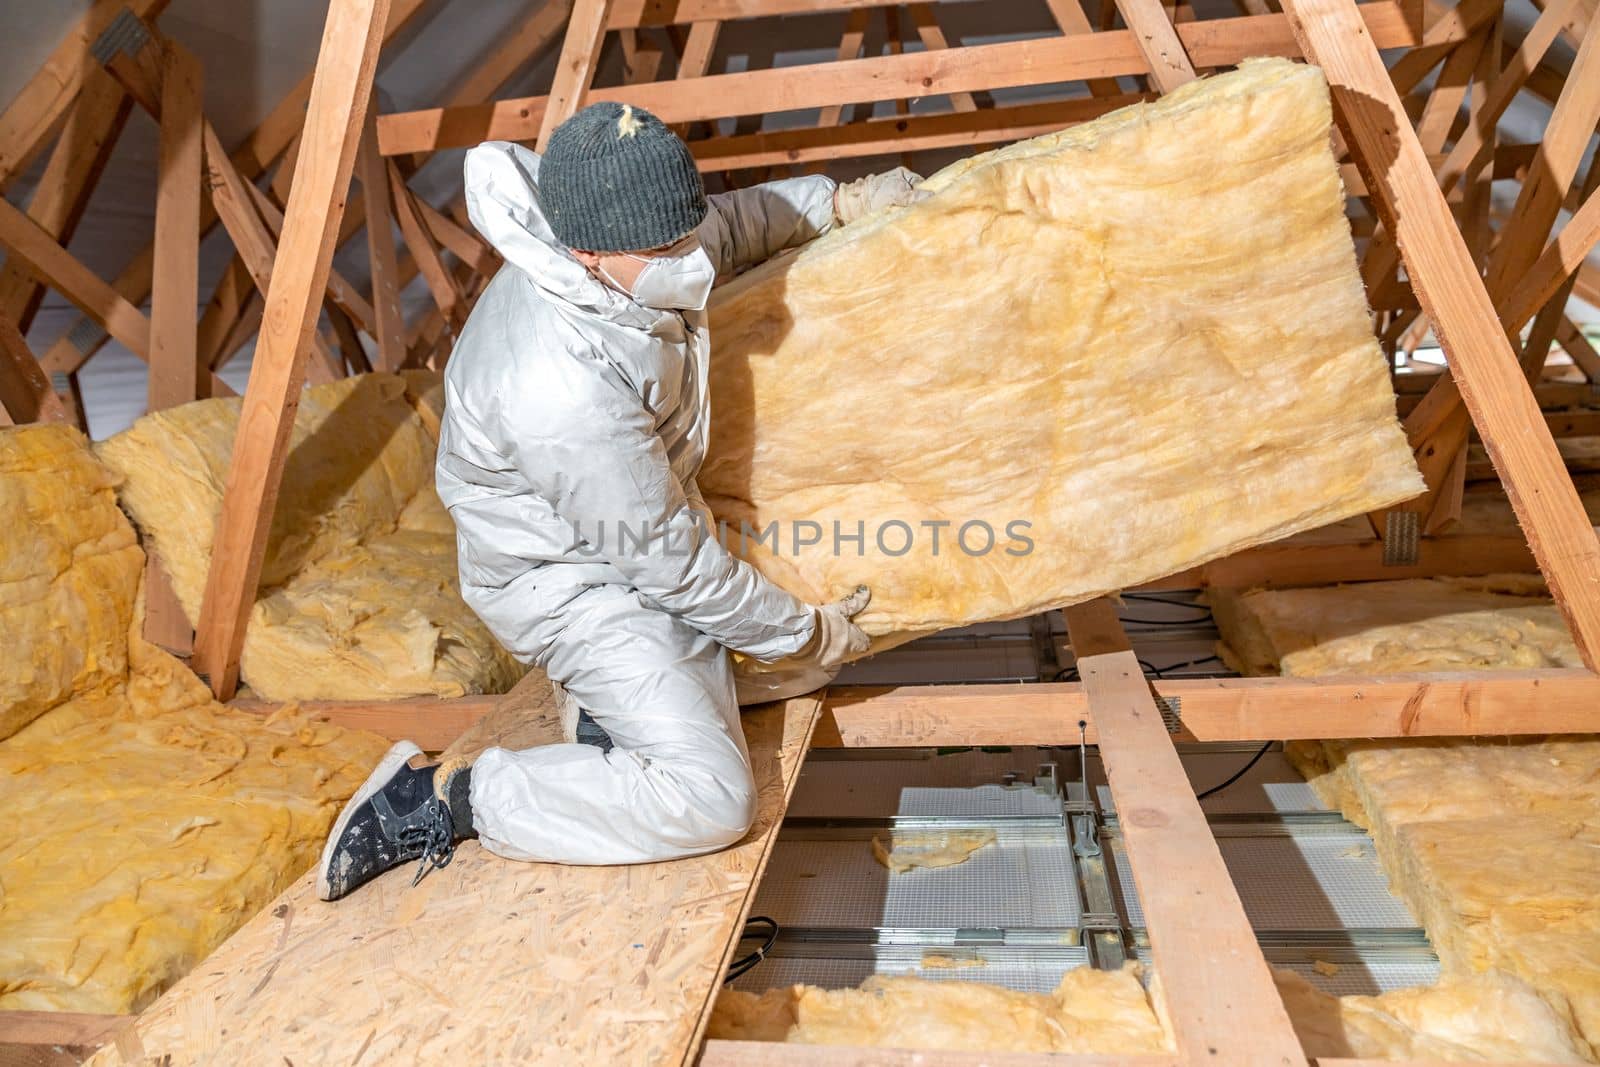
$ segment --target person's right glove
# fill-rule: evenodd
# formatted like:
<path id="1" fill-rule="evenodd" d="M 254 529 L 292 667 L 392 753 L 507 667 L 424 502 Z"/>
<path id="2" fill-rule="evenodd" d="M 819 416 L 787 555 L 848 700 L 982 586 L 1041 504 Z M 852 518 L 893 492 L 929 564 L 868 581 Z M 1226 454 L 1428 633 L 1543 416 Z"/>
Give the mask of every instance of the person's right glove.
<path id="1" fill-rule="evenodd" d="M 850 595 L 828 604 L 812 606 L 816 616 L 814 636 L 794 658 L 801 663 L 816 665 L 827 671 L 836 671 L 849 656 L 867 651 L 870 646 L 870 637 L 850 619 L 865 609 L 870 600 L 870 589 L 863 585 L 857 587 Z"/>

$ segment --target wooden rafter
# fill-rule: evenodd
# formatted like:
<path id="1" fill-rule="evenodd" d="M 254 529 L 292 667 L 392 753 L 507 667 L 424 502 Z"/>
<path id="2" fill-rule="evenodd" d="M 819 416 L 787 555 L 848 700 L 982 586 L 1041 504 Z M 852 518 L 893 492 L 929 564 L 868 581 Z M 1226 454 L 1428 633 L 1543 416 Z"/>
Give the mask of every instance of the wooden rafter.
<path id="1" fill-rule="evenodd" d="M 795 84 L 808 82 L 807 103 L 816 107 L 1145 73 L 1149 66 L 1131 30 L 1110 32 L 969 46 L 933 54 L 919 52 L 827 64 L 721 74 L 685 80 L 593 89 L 586 99 L 626 101 L 646 108 L 670 124 L 792 109 Z M 529 97 L 464 108 L 439 108 L 385 115 L 379 119 L 379 146 L 386 155 L 408 154 L 470 144 L 486 139 L 530 140 L 544 125 L 547 97 Z M 1229 66 L 1253 55 L 1298 53 L 1284 16 L 1269 15 L 1184 23 L 1176 31 L 1194 66 Z M 1412 46 L 1419 38 L 1406 23 L 1404 9 L 1386 0 L 1360 6 L 1366 24 L 1383 47 Z"/>
<path id="2" fill-rule="evenodd" d="M 91 69 L 85 76 L 82 92 L 68 115 L 26 211 L 48 234 L 64 245 L 70 241 L 133 105 L 119 85 L 102 71 Z M 0 314 L 12 318 L 26 332 L 46 289 L 24 266 L 8 262 L 0 272 Z"/>
<path id="3" fill-rule="evenodd" d="M 0 419 L 7 425 L 35 422 L 58 422 L 66 420 L 66 412 L 50 381 L 24 339 L 16 323 L 0 314 Z"/>
<path id="4" fill-rule="evenodd" d="M 149 346 L 149 322 L 141 311 L 116 290 L 86 268 L 33 220 L 7 201 L 0 199 L 0 241 L 20 263 L 27 264 L 37 277 L 65 297 L 136 355 L 148 360 Z"/>
<path id="5" fill-rule="evenodd" d="M 1088 706 L 1096 721 L 1099 753 L 1114 797 L 1129 798 L 1118 807 L 1119 824 L 1138 892 L 1159 983 L 1155 993 L 1180 1058 L 1189 1063 L 1303 1065 L 1306 1060 L 1235 888 L 1137 659 L 1109 600 L 1100 599 L 1066 609 L 1067 626 Z"/>
<path id="6" fill-rule="evenodd" d="M 314 75 L 308 73 L 272 110 L 262 122 L 230 156 L 241 175 L 251 182 L 264 173 L 297 140 L 305 115 Z M 108 338 L 102 324 L 91 315 L 74 323 L 44 353 L 40 360 L 49 371 L 73 374 L 99 350 Z M 112 289 L 123 299 L 135 307 L 149 296 L 154 272 L 154 249 L 151 243 L 135 256 L 112 283 Z M 413 25 L 428 0 L 394 0 L 383 38 L 389 41 Z M 211 336 L 228 336 L 234 324 L 223 307 L 209 312 Z M 247 296 L 251 287 L 248 274 L 238 262 L 228 268 L 228 274 Z M 202 234 L 208 233 L 218 220 L 208 200 L 202 203 Z M 214 395 L 228 395 L 233 391 L 213 376 Z M 147 0 L 134 6 L 140 12 L 155 6 Z M 212 367 L 219 366 L 223 360 L 212 352 Z M 249 307 L 248 299 L 238 299 L 233 306 Z"/>
<path id="7" fill-rule="evenodd" d="M 1195 79 L 1196 72 L 1173 23 L 1159 0 L 1117 0 L 1119 10 L 1133 34 L 1148 65 L 1151 82 L 1162 93 L 1168 93 Z"/>
<path id="8" fill-rule="evenodd" d="M 1352 0 L 1292 0 L 1286 5 L 1295 32 L 1307 54 L 1325 70 L 1333 93 L 1336 117 L 1391 233 L 1395 233 L 1416 292 L 1450 361 L 1456 383 L 1500 475 L 1535 556 L 1586 663 L 1594 668 L 1600 657 L 1600 546 L 1501 326 L 1500 321 L 1370 36 Z"/>
<path id="9" fill-rule="evenodd" d="M 364 126 L 356 167 L 362 189 L 374 325 L 372 334 L 377 348 L 379 368 L 396 371 L 403 363 L 405 354 L 405 325 L 400 303 L 399 272 L 393 228 L 394 215 L 386 163 L 378 153 L 376 138 L 376 110 L 370 107 Z"/>
<path id="10" fill-rule="evenodd" d="M 10 185 L 46 147 L 83 87 L 85 72 L 95 67 L 91 52 L 98 38 L 126 8 L 139 18 L 154 19 L 171 0 L 96 0 L 0 116 L 0 192 Z"/>
<path id="11" fill-rule="evenodd" d="M 196 638 L 196 664 L 220 698 L 233 695 L 246 624 L 252 608 L 304 373 L 305 359 L 324 292 L 362 123 L 367 110 L 389 0 L 333 0 L 324 30 L 303 135 L 299 175 L 292 189 L 248 389 L 245 393 L 218 522 Z"/>
<path id="12" fill-rule="evenodd" d="M 207 125 L 205 132 L 206 154 L 213 204 L 241 260 L 264 298 L 269 298 L 278 245 L 258 211 L 248 183 L 236 171 L 212 129 Z M 313 326 L 310 341 L 315 358 L 311 360 L 307 375 L 315 382 L 329 382 L 340 376 L 340 362 L 325 338 Z"/>
<path id="13" fill-rule="evenodd" d="M 611 0 L 575 0 L 566 35 L 549 96 L 541 112 L 537 136 L 537 148 L 542 152 L 554 129 L 584 105 L 600 57 Z"/>
<path id="14" fill-rule="evenodd" d="M 199 303 L 198 258 L 200 231 L 202 156 L 202 71 L 195 57 L 176 43 L 168 42 L 164 51 L 158 181 L 154 247 L 156 268 L 152 285 L 148 410 L 155 411 L 193 400 L 199 394 L 196 309 Z"/>

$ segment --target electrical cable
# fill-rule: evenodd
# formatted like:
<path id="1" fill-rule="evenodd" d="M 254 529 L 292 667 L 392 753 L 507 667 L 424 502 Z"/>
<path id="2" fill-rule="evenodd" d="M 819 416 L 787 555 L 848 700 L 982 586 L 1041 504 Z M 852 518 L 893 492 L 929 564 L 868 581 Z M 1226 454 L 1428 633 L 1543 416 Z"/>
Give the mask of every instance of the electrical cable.
<path id="1" fill-rule="evenodd" d="M 1254 767 L 1270 748 L 1273 742 L 1267 741 L 1242 768 L 1222 783 L 1197 794 L 1195 799 L 1202 800 L 1221 791 L 1239 780 Z"/>
<path id="2" fill-rule="evenodd" d="M 779 932 L 779 925 L 774 919 L 764 916 L 755 916 L 747 919 L 740 941 L 762 936 L 762 943 L 755 951 L 733 961 L 729 967 L 723 984 L 728 984 L 749 971 L 762 962 L 775 943 Z M 751 931 L 751 927 L 757 926 L 768 928 L 766 935 Z"/>

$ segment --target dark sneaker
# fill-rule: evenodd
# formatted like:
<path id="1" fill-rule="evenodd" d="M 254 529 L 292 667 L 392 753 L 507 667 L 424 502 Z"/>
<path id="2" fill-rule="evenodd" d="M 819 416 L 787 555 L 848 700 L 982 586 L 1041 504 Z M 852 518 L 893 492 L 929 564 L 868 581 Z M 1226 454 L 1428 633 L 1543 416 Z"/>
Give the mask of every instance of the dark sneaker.
<path id="1" fill-rule="evenodd" d="M 575 730 L 575 739 L 577 743 L 584 744 L 599 748 L 608 754 L 614 747 L 612 739 L 606 730 L 602 727 L 585 711 L 580 711 Z"/>
<path id="2" fill-rule="evenodd" d="M 422 753 L 414 743 L 404 740 L 393 745 L 363 785 L 347 803 L 333 827 L 322 854 L 317 890 L 322 900 L 338 900 L 388 870 L 412 860 L 420 861 L 413 885 L 429 871 L 449 865 L 457 836 L 449 805 L 435 793 L 436 766 L 412 767 L 409 761 Z"/>

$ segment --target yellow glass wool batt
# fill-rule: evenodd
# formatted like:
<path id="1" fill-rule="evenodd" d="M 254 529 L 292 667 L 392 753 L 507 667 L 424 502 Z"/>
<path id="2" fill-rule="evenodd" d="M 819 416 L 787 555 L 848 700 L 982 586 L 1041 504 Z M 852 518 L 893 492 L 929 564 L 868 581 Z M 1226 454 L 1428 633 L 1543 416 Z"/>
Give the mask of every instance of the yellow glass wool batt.
<path id="1" fill-rule="evenodd" d="M 1501 971 L 1525 981 L 1576 1028 L 1588 1056 L 1600 1061 L 1600 805 L 1600 740 L 1516 738 L 1490 741 L 1330 741 L 1290 746 L 1289 754 L 1325 801 L 1371 832 L 1390 883 L 1422 921 L 1448 973 L 1467 974 Z M 1233 658 L 1253 672 L 1302 676 L 1580 665 L 1577 651 L 1550 602 L 1539 583 L 1526 575 L 1489 578 L 1416 580 L 1307 589 L 1212 594 L 1220 630 Z"/>
<path id="2" fill-rule="evenodd" d="M 0 431 L 0 500 L 17 509 L 0 529 L 0 614 L 7 640 L 0 647 L 0 722 L 34 719 L 0 744 L 0 1009 L 124 1012 L 138 1009 L 190 968 L 309 865 L 338 810 L 386 748 L 381 738 L 287 716 L 271 721 L 221 707 L 183 664 L 141 639 L 138 588 L 145 558 L 112 494 L 113 474 L 96 461 L 81 434 L 63 427 L 33 426 Z"/>
<path id="3" fill-rule="evenodd" d="M 442 392 L 432 371 L 358 376 L 306 390 L 300 402 L 256 601 L 240 661 L 242 678 L 258 695 L 273 699 L 377 699 L 424 695 L 447 697 L 508 690 L 525 671 L 498 644 L 459 596 L 454 529 L 432 486 L 435 442 L 426 421 L 436 424 Z M 190 619 L 197 616 L 240 407 L 238 399 L 214 399 L 154 412 L 99 446 L 100 455 L 125 478 L 118 495 L 154 546 Z"/>
<path id="4" fill-rule="evenodd" d="M 0 1009 L 103 1012 L 138 1011 L 189 970 L 314 863 L 333 819 L 386 749 L 383 740 L 290 715 L 273 722 L 210 703 L 202 686 L 188 705 L 151 704 L 124 692 L 112 698 L 82 698 L 57 708 L 0 745 L 0 803 L 8 814 L 0 828 L 4 893 L 0 897 Z"/>
<path id="5" fill-rule="evenodd" d="M 777 988 L 758 994 L 726 989 L 718 997 L 707 1032 L 712 1038 L 809 1044 L 944 1050 L 1130 1054 L 1166 1051 L 1168 1041 L 1135 971 L 1106 972 L 1085 966 L 1068 972 L 1052 996 L 1026 993 L 981 982 L 874 976 L 857 989 L 828 990 L 804 985 Z M 1501 973 L 1443 980 L 1435 987 L 1403 989 L 1378 996 L 1329 997 L 1292 972 L 1274 970 L 1275 982 L 1304 1050 L 1309 1056 L 1466 1062 L 1588 1063 L 1571 1026 L 1526 984 Z"/>
<path id="6" fill-rule="evenodd" d="M 802 985 L 771 990 L 759 995 L 726 989 L 719 995 L 709 1024 L 708 1037 L 807 1044 L 952 1050 L 1124 1054 L 1162 1052 L 1169 1044 L 1134 969 L 1112 972 L 1080 967 L 1068 972 L 1053 995 L 1026 993 L 984 983 L 875 976 L 856 989 L 830 990 Z"/>
<path id="7" fill-rule="evenodd" d="M 698 484 L 739 551 L 780 584 L 813 599 L 836 597 L 863 582 L 874 590 L 861 624 L 878 639 L 1036 612 L 1130 586 L 1242 549 L 1417 495 L 1423 487 L 1398 424 L 1386 364 L 1372 335 L 1329 136 L 1332 110 L 1320 70 L 1282 60 L 1259 60 L 1101 120 L 968 159 L 928 179 L 929 199 L 868 217 L 744 275 L 713 295 L 712 445 Z M 823 544 L 795 553 L 791 532 L 802 519 L 820 524 Z M 778 553 L 737 531 L 763 533 L 778 521 Z M 934 556 L 928 523 L 947 523 Z M 983 527 L 959 528 L 985 522 L 998 542 L 985 554 Z M 897 523 L 919 534 L 905 554 Z M 1021 521 L 1032 550 L 1007 532 Z"/>
<path id="8" fill-rule="evenodd" d="M 94 459 L 80 433 L 63 425 L 0 431 L 0 601 L 0 663 L 0 738 L 6 738 L 57 704 L 117 683 L 127 673 L 126 644 L 143 556 L 130 526 L 115 506 L 113 475 Z"/>

